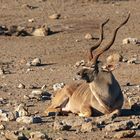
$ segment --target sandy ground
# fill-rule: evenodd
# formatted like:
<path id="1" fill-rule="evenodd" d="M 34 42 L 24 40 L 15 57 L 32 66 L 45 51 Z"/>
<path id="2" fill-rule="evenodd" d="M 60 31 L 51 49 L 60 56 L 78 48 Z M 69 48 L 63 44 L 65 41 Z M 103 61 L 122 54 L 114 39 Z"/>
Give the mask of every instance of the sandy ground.
<path id="1" fill-rule="evenodd" d="M 3 86 L 0 90 L 0 97 L 7 99 L 12 104 L 1 106 L 1 109 L 12 110 L 15 103 L 19 104 L 23 102 L 27 103 L 31 113 L 38 111 L 38 114 L 42 116 L 45 109 L 50 101 L 40 101 L 34 102 L 25 100 L 23 97 L 30 94 L 33 89 L 29 89 L 32 85 L 40 89 L 43 85 L 47 85 L 48 92 L 53 93 L 53 89 L 52 88 L 53 84 L 62 82 L 66 84 L 72 82 L 78 69 L 74 67 L 76 62 L 86 58 L 86 52 L 98 39 L 86 40 L 84 37 L 86 33 L 91 33 L 95 39 L 99 37 L 99 24 L 107 18 L 111 18 L 109 22 L 105 27 L 105 40 L 103 41 L 103 45 L 107 43 L 111 37 L 113 29 L 124 19 L 129 11 L 132 13 L 129 21 L 124 27 L 119 30 L 116 40 L 111 49 L 103 54 L 100 59 L 104 61 L 106 57 L 116 52 L 121 54 L 125 58 L 130 59 L 137 56 L 139 60 L 140 49 L 138 45 L 129 44 L 125 45 L 121 44 L 123 39 L 129 37 L 135 37 L 140 39 L 140 19 L 139 21 L 140 13 L 140 4 L 139 0 L 122 0 L 115 2 L 110 1 L 108 2 L 103 2 L 103 0 L 96 2 L 93 0 L 72 0 L 68 1 L 64 0 L 48 0 L 44 1 L 38 0 L 12 0 L 12 3 L 7 0 L 0 0 L 0 25 L 4 25 L 8 26 L 12 25 L 31 26 L 38 26 L 46 23 L 54 33 L 54 34 L 44 37 L 27 36 L 27 37 L 4 36 L 0 36 L 0 67 L 4 67 L 6 74 L 0 76 L 0 86 Z M 57 138 L 59 136 L 66 139 L 99 139 L 100 135 L 105 135 L 105 131 L 98 131 L 86 133 L 76 133 L 72 131 L 65 131 L 56 133 L 49 128 L 49 118 L 45 117 L 46 122 L 39 124 L 32 124 L 28 126 L 32 127 L 30 131 L 40 130 L 47 133 L 50 137 Z M 139 75 L 140 69 L 140 64 L 135 64 L 122 63 L 113 73 L 123 89 L 127 83 L 134 85 L 140 85 L 140 79 Z M 28 68 L 25 63 L 37 57 L 40 58 L 43 65 L 38 67 L 31 67 L 32 71 L 26 72 Z M 15 122 L 10 122 L 2 123 L 6 126 L 6 130 L 17 130 L 23 125 Z M 48 16 L 56 12 L 61 14 L 60 18 L 55 20 L 47 18 Z M 19 89 L 18 86 L 21 82 L 25 85 L 25 89 Z M 24 5 L 26 4 L 36 7 L 33 9 L 29 9 Z M 32 24 L 27 21 L 32 18 L 35 20 Z M 126 120 L 130 120 L 130 115 L 123 118 Z M 136 138 L 140 137 L 140 133 L 138 129 Z M 137 90 L 131 90 L 138 95 L 140 94 Z M 124 108 L 129 108 L 127 105 L 127 101 L 126 99 Z M 66 116 L 58 118 L 58 119 L 67 118 Z"/>

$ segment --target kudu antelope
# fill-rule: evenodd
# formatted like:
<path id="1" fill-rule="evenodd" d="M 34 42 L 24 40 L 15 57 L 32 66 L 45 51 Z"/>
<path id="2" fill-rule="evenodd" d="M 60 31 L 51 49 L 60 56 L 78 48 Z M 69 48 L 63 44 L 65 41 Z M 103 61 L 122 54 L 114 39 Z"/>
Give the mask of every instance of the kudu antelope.
<path id="1" fill-rule="evenodd" d="M 90 117 L 90 116 L 98 113 L 103 114 L 107 114 L 115 112 L 120 110 L 123 104 L 124 99 L 119 84 L 113 75 L 111 71 L 113 70 L 112 67 L 106 66 L 102 66 L 100 62 L 98 62 L 98 60 L 99 56 L 110 48 L 113 44 L 115 40 L 117 32 L 122 26 L 126 24 L 130 16 L 130 13 L 127 18 L 114 30 L 112 39 L 111 40 L 107 45 L 103 47 L 99 47 L 103 39 L 103 27 L 108 21 L 108 20 L 101 24 L 100 29 L 101 34 L 99 40 L 94 46 L 90 48 L 89 55 L 88 67 L 84 68 L 80 71 L 77 74 L 87 82 L 78 83 L 74 83 L 70 85 L 66 85 L 65 87 L 58 91 L 52 101 L 51 105 L 47 108 L 45 112 L 48 114 L 50 112 L 71 112 L 83 117 Z"/>

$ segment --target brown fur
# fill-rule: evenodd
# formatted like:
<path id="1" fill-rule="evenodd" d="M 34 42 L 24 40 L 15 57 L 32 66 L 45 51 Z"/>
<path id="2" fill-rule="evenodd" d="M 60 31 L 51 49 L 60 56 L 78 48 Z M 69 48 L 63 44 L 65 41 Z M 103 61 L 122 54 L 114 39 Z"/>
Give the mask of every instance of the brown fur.
<path id="1" fill-rule="evenodd" d="M 122 94 L 121 89 L 117 81 L 113 75 L 111 71 L 113 67 L 105 66 L 107 67 L 102 67 L 101 63 L 98 63 L 97 60 L 100 55 L 111 47 L 115 40 L 116 35 L 119 28 L 126 24 L 130 16 L 130 14 L 129 14 L 125 21 L 122 22 L 114 31 L 114 33 L 111 41 L 105 47 L 101 48 L 97 48 L 98 47 L 97 45 L 99 44 L 100 46 L 101 42 L 97 44 L 96 46 L 90 48 L 90 58 L 92 58 L 90 61 L 90 67 L 82 69 L 82 70 L 78 72 L 78 75 L 83 79 L 87 81 L 79 84 L 75 83 L 70 85 L 67 85 L 62 89 L 57 92 L 55 97 L 52 99 L 52 103 L 51 104 L 46 110 L 47 116 L 49 112 L 69 112 L 69 111 L 83 117 L 89 117 L 94 114 L 98 113 L 103 114 L 107 114 L 111 113 L 116 112 L 118 113 L 121 108 L 123 104 L 124 99 Z M 92 51 L 94 51 L 96 49 L 96 50 L 94 54 L 96 55 L 92 55 Z M 102 33 L 103 35 L 103 30 L 101 30 L 101 35 Z M 99 40 L 102 41 L 102 38 Z M 100 36 L 103 37 L 102 35 Z"/>

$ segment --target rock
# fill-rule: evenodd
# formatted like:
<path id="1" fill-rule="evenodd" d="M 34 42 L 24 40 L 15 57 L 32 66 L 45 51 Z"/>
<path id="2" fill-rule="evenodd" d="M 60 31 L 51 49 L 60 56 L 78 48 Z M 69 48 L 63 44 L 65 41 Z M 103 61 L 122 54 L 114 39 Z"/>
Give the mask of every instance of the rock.
<path id="1" fill-rule="evenodd" d="M 90 122 L 82 124 L 81 128 L 81 132 L 91 132 L 93 128 L 93 126 L 92 122 Z"/>
<path id="2" fill-rule="evenodd" d="M 0 105 L 2 105 L 7 104 L 7 100 L 3 98 L 0 98 Z"/>
<path id="3" fill-rule="evenodd" d="M 45 23 L 44 25 L 39 28 L 35 28 L 32 32 L 31 34 L 34 36 L 47 36 L 49 34 L 50 30 L 50 27 L 49 29 Z"/>
<path id="4" fill-rule="evenodd" d="M 84 66 L 85 65 L 85 61 L 83 60 L 77 62 L 76 63 L 74 66 L 75 67 Z"/>
<path id="5" fill-rule="evenodd" d="M 36 58 L 32 60 L 31 63 L 32 66 L 40 66 L 41 64 L 41 59 L 40 58 Z"/>
<path id="6" fill-rule="evenodd" d="M 105 126 L 105 130 L 110 131 L 114 131 L 127 130 L 131 128 L 134 124 L 132 121 L 122 121 L 120 122 L 116 122 L 109 124 Z"/>
<path id="7" fill-rule="evenodd" d="M 21 103 L 19 106 L 15 107 L 16 117 L 28 116 L 29 114 L 28 109 L 24 103 Z"/>
<path id="8" fill-rule="evenodd" d="M 0 69 L 0 75 L 4 75 L 5 72 L 4 71 L 1 67 Z"/>
<path id="9" fill-rule="evenodd" d="M 39 90 L 33 90 L 31 94 L 27 97 L 29 97 L 29 99 L 33 99 L 42 100 L 40 99 L 46 100 L 50 100 L 51 98 L 51 94 L 50 94 L 46 91 L 45 90 L 41 90 L 37 89 Z"/>
<path id="10" fill-rule="evenodd" d="M 54 140 L 67 140 L 63 138 L 61 138 L 63 137 L 59 137 Z"/>
<path id="11" fill-rule="evenodd" d="M 5 126 L 1 124 L 0 126 L 0 130 L 4 130 L 5 128 Z"/>
<path id="12" fill-rule="evenodd" d="M 135 44 L 133 45 L 137 44 L 138 40 L 137 38 L 129 38 L 131 37 L 123 39 L 123 45 L 127 44 L 131 43 L 129 44 Z"/>
<path id="13" fill-rule="evenodd" d="M 129 97 L 128 100 L 129 105 L 131 109 L 131 110 L 135 111 L 139 111 L 140 109 L 140 97 L 138 96 L 134 96 L 136 97 Z"/>
<path id="14" fill-rule="evenodd" d="M 38 116 L 29 116 L 31 117 L 27 116 L 21 116 L 23 117 L 19 117 L 15 120 L 19 123 L 31 124 L 34 123 L 41 123 L 42 121 L 42 119 Z"/>
<path id="15" fill-rule="evenodd" d="M 5 138 L 9 140 L 27 140 L 27 138 L 22 132 L 16 131 L 6 131 L 5 134 Z"/>
<path id="16" fill-rule="evenodd" d="M 51 15 L 48 17 L 51 19 L 59 19 L 61 15 L 56 13 Z"/>
<path id="17" fill-rule="evenodd" d="M 58 131 L 68 130 L 72 127 L 70 125 L 64 124 L 65 123 L 55 121 L 53 125 L 53 130 Z"/>
<path id="18" fill-rule="evenodd" d="M 4 112 L 0 112 L 0 123 L 1 121 L 8 122 L 6 121 L 11 121 L 15 120 L 15 116 L 14 113 L 6 111 L 2 111 Z"/>
<path id="19" fill-rule="evenodd" d="M 88 32 L 85 36 L 85 39 L 89 40 L 94 38 L 93 37 L 93 36 L 89 33 Z"/>
<path id="20" fill-rule="evenodd" d="M 59 89 L 62 89 L 63 88 L 65 84 L 63 83 L 57 83 L 53 85 L 53 90 L 56 91 Z"/>
<path id="21" fill-rule="evenodd" d="M 26 126 L 23 126 L 19 128 L 19 131 L 28 130 L 32 129 L 31 128 Z"/>
<path id="22" fill-rule="evenodd" d="M 124 138 L 132 138 L 136 133 L 136 131 L 132 130 L 125 130 L 127 131 L 123 131 L 117 132 L 115 133 L 114 138 L 119 138 L 117 139 Z"/>
<path id="23" fill-rule="evenodd" d="M 36 19 L 32 18 L 27 20 L 29 21 L 27 22 L 31 22 L 31 23 L 35 21 L 35 20 Z"/>
<path id="24" fill-rule="evenodd" d="M 37 131 L 33 132 L 31 132 L 30 135 L 30 139 L 28 140 L 47 140 L 48 138 L 44 133 Z"/>
<path id="25" fill-rule="evenodd" d="M 112 64 L 117 63 L 121 61 L 122 61 L 123 57 L 118 53 L 115 53 L 107 57 L 106 62 L 107 60 L 107 64 Z"/>
<path id="26" fill-rule="evenodd" d="M 25 89 L 25 85 L 21 83 L 18 85 L 18 88 L 23 89 Z"/>
<path id="27" fill-rule="evenodd" d="M 126 62 L 130 64 L 135 63 L 136 60 L 137 62 L 137 58 L 132 58 L 130 59 Z"/>

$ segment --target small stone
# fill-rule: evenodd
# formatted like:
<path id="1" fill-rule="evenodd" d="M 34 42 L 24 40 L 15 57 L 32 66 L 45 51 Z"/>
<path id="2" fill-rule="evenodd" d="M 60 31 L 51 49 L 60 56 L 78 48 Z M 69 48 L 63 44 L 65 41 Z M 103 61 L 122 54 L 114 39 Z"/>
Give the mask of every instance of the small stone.
<path id="1" fill-rule="evenodd" d="M 63 137 L 59 137 L 54 140 L 67 140 L 63 138 L 61 138 Z"/>
<path id="2" fill-rule="evenodd" d="M 21 83 L 18 85 L 18 88 L 23 89 L 25 89 L 25 85 Z"/>
<path id="3" fill-rule="evenodd" d="M 94 38 L 93 37 L 93 36 L 89 33 L 88 32 L 85 36 L 85 39 L 89 40 Z"/>
<path id="4" fill-rule="evenodd" d="M 136 60 L 137 62 L 137 58 L 132 58 L 130 59 L 126 62 L 130 64 L 135 63 Z"/>
<path id="5" fill-rule="evenodd" d="M 123 45 L 131 43 L 129 44 L 133 44 L 136 45 L 138 41 L 138 39 L 137 38 L 133 38 L 129 37 L 130 38 L 123 39 Z"/>
<path id="6" fill-rule="evenodd" d="M 27 138 L 22 132 L 16 131 L 6 131 L 5 134 L 5 138 L 9 140 L 26 140 Z"/>
<path id="7" fill-rule="evenodd" d="M 4 75 L 4 71 L 1 67 L 0 70 L 0 75 Z"/>
<path id="8" fill-rule="evenodd" d="M 33 116 L 28 117 L 30 116 L 21 116 L 23 117 L 19 117 L 15 120 L 19 123 L 31 124 L 34 123 L 41 123 L 42 121 L 43 120 L 39 117 Z"/>
<path id="9" fill-rule="evenodd" d="M 115 133 L 114 138 L 119 138 L 117 139 L 124 138 L 132 138 L 136 133 L 136 131 L 132 130 L 125 130 L 127 131 L 123 131 L 117 132 Z"/>
<path id="10" fill-rule="evenodd" d="M 35 36 L 47 36 L 49 34 L 50 30 L 50 27 L 49 29 L 45 23 L 44 25 L 39 28 L 37 28 L 32 31 L 32 35 Z"/>
<path id="11" fill-rule="evenodd" d="M 35 20 L 36 19 L 32 18 L 27 20 L 29 21 L 27 22 L 31 22 L 31 23 L 35 21 Z"/>
<path id="12" fill-rule="evenodd" d="M 28 109 L 24 103 L 21 103 L 19 106 L 15 107 L 16 117 L 28 116 L 29 114 Z"/>
<path id="13" fill-rule="evenodd" d="M 63 88 L 65 84 L 63 83 L 57 83 L 53 85 L 53 90 L 56 91 Z"/>
<path id="14" fill-rule="evenodd" d="M 41 64 L 41 59 L 40 58 L 36 58 L 32 60 L 31 63 L 32 66 L 40 66 Z"/>
<path id="15" fill-rule="evenodd" d="M 4 130 L 5 128 L 5 126 L 1 124 L 0 126 L 0 130 Z"/>
<path id="16" fill-rule="evenodd" d="M 128 98 L 128 102 L 131 109 L 131 110 L 135 111 L 139 111 L 140 109 L 140 97 L 138 96 L 134 96 L 136 97 L 132 97 Z"/>
<path id="17" fill-rule="evenodd" d="M 116 122 L 106 125 L 105 128 L 107 131 L 114 131 L 127 130 L 131 128 L 134 124 L 132 121 L 123 121 L 119 122 Z"/>
<path id="18" fill-rule="evenodd" d="M 28 130 L 32 129 L 30 127 L 22 126 L 23 127 L 19 128 L 19 131 Z"/>
<path id="19" fill-rule="evenodd" d="M 44 133 L 37 131 L 33 132 L 31 132 L 30 135 L 30 139 L 28 140 L 47 140 L 48 138 Z"/>
<path id="20" fill-rule="evenodd" d="M 59 131 L 67 130 L 68 131 L 71 127 L 71 126 L 61 122 L 57 122 L 55 121 L 53 125 L 53 129 Z"/>
<path id="21" fill-rule="evenodd" d="M 90 122 L 82 124 L 81 128 L 81 132 L 91 132 L 93 128 L 93 126 L 92 122 Z"/>
<path id="22" fill-rule="evenodd" d="M 51 19 L 59 19 L 61 15 L 56 13 L 51 15 L 48 17 Z"/>
<path id="23" fill-rule="evenodd" d="M 107 60 L 107 64 L 112 64 L 117 63 L 121 61 L 122 61 L 123 57 L 118 53 L 115 53 L 107 57 L 106 62 Z"/>
<path id="24" fill-rule="evenodd" d="M 85 61 L 83 60 L 76 62 L 75 66 L 74 64 L 75 67 L 84 66 L 85 65 Z"/>
<path id="25" fill-rule="evenodd" d="M 0 115 L 0 121 L 5 122 L 11 121 L 15 120 L 15 116 L 14 113 L 5 111 L 3 112 L 1 112 Z"/>

